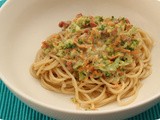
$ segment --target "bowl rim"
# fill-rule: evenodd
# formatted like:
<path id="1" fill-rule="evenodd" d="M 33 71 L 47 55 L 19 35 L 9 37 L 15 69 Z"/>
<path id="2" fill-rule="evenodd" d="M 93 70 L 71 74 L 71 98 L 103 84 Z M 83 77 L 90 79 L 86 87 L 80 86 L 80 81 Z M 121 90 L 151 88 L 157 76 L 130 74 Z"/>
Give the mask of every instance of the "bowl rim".
<path id="1" fill-rule="evenodd" d="M 160 92 L 153 96 L 147 99 L 148 100 L 141 101 L 136 104 L 132 106 L 125 106 L 123 107 L 110 110 L 91 110 L 87 111 L 83 110 L 70 110 L 59 108 L 53 106 L 49 106 L 49 105 L 42 102 L 38 101 L 30 96 L 22 92 L 21 91 L 21 90 L 17 88 L 11 83 L 9 81 L 3 74 L 0 70 L 0 80 L 4 81 L 3 82 L 14 94 L 15 95 L 19 98 L 23 98 L 22 102 L 23 101 L 24 103 L 24 100 L 34 104 L 41 107 L 51 110 L 53 110 L 59 112 L 69 113 L 81 115 L 93 115 L 93 112 L 95 116 L 96 115 L 109 114 L 113 113 L 125 111 L 139 107 L 144 105 L 150 102 L 151 102 L 155 101 L 159 99 L 160 101 Z M 15 3 L 13 2 L 17 0 L 6 0 L 4 4 L 2 5 L 0 9 L 0 13 L 9 7 L 10 4 Z"/>

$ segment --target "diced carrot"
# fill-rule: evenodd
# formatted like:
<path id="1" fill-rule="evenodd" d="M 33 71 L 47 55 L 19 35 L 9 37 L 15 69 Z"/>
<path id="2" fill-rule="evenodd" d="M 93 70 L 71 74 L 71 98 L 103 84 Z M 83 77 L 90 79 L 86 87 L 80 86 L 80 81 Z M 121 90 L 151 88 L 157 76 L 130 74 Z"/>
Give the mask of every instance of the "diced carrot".
<path id="1" fill-rule="evenodd" d="M 66 22 L 63 21 L 59 22 L 59 27 L 61 27 L 61 29 L 64 25 L 65 23 Z"/>
<path id="2" fill-rule="evenodd" d="M 117 28 L 115 28 L 112 32 L 111 30 L 111 33 L 113 36 L 117 35 L 117 31 L 118 33 Z"/>
<path id="3" fill-rule="evenodd" d="M 109 57 L 110 60 L 113 60 L 119 56 L 117 55 Z"/>
<path id="4" fill-rule="evenodd" d="M 89 67 L 90 72 L 93 72 L 94 71 L 94 67 L 92 66 Z"/>
<path id="5" fill-rule="evenodd" d="M 102 73 L 97 71 L 96 69 L 93 73 L 93 76 L 99 77 L 97 76 L 102 76 Z"/>
<path id="6" fill-rule="evenodd" d="M 115 20 L 114 23 L 117 24 L 120 22 L 117 20 Z"/>
<path id="7" fill-rule="evenodd" d="M 89 34 L 87 33 L 89 33 L 89 29 L 85 29 L 84 32 L 85 33 Z"/>
<path id="8" fill-rule="evenodd" d="M 127 49 L 121 49 L 121 52 L 128 53 L 132 52 L 131 51 Z"/>
<path id="9" fill-rule="evenodd" d="M 117 37 L 114 42 L 113 45 L 115 45 L 115 46 L 119 44 L 121 41 L 120 42 L 120 37 Z"/>
<path id="10" fill-rule="evenodd" d="M 132 39 L 128 36 L 123 34 L 121 35 L 120 36 L 123 41 L 130 41 Z"/>
<path id="11" fill-rule="evenodd" d="M 114 22 L 110 21 L 108 23 L 109 26 L 114 26 L 116 24 Z"/>
<path id="12" fill-rule="evenodd" d="M 130 24 L 130 22 L 127 17 L 125 21 L 127 21 L 125 22 Z"/>
<path id="13" fill-rule="evenodd" d="M 59 23 L 59 27 L 64 28 L 66 28 L 70 25 L 71 21 L 68 21 L 64 22 L 66 21 L 62 21 Z"/>
<path id="14" fill-rule="evenodd" d="M 135 51 L 131 51 L 131 54 L 135 55 L 139 53 L 139 50 L 133 50 Z"/>
<path id="15" fill-rule="evenodd" d="M 45 41 L 43 41 L 42 44 L 41 48 L 48 48 L 49 46 L 47 42 Z"/>
<path id="16" fill-rule="evenodd" d="M 131 29 L 133 25 L 129 24 L 128 24 L 126 25 L 125 26 L 126 31 L 127 30 Z"/>
<path id="17" fill-rule="evenodd" d="M 66 64 L 67 68 L 69 71 L 73 71 L 72 62 L 67 61 Z"/>
<path id="18" fill-rule="evenodd" d="M 91 27 L 96 27 L 98 25 L 93 21 L 91 21 L 90 24 Z"/>

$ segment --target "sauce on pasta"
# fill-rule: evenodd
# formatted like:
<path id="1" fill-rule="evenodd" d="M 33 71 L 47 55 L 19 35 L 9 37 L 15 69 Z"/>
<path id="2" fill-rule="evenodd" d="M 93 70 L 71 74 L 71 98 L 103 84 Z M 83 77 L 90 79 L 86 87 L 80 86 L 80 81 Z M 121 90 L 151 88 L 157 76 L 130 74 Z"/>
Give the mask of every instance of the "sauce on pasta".
<path id="1" fill-rule="evenodd" d="M 145 78 L 150 75 L 151 71 L 151 67 L 150 63 L 151 57 L 151 51 L 153 43 L 152 39 L 144 31 L 139 28 L 132 25 L 128 19 L 124 17 L 115 18 L 114 16 L 109 17 L 97 16 L 85 16 L 79 13 L 73 20 L 69 21 L 61 21 L 58 26 L 62 29 L 59 33 L 55 33 L 42 42 L 42 46 L 38 52 L 35 60 L 31 67 L 30 71 L 33 76 L 41 81 L 42 86 L 47 89 L 52 90 L 58 92 L 69 94 L 73 94 L 74 96 L 72 99 L 74 103 L 83 108 L 88 109 L 95 109 L 99 107 L 103 106 L 111 102 L 116 101 L 121 105 L 126 105 L 133 102 L 141 85 L 141 80 Z M 130 97 L 132 99 L 124 100 L 122 99 Z"/>

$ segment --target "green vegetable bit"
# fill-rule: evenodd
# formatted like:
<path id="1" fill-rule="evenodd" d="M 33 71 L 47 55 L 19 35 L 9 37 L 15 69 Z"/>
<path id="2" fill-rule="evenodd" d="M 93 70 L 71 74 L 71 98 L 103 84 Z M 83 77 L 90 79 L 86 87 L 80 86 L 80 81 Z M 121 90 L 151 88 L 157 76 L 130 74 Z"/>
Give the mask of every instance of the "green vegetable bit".
<path id="1" fill-rule="evenodd" d="M 105 72 L 105 76 L 108 77 L 112 76 L 111 75 L 111 73 L 107 72 Z"/>
<path id="2" fill-rule="evenodd" d="M 81 71 L 80 73 L 79 71 L 79 80 L 84 80 L 86 78 L 87 74 L 85 71 Z"/>
<path id="3" fill-rule="evenodd" d="M 131 44 L 126 47 L 128 49 L 132 51 L 136 48 L 139 43 L 139 41 L 137 40 L 132 40 Z"/>
<path id="4" fill-rule="evenodd" d="M 97 16 L 96 15 L 95 20 L 96 23 L 103 22 L 103 20 L 104 20 L 102 16 Z"/>
<path id="5" fill-rule="evenodd" d="M 103 31 L 104 30 L 106 26 L 102 24 L 102 25 L 99 26 L 98 29 Z"/>

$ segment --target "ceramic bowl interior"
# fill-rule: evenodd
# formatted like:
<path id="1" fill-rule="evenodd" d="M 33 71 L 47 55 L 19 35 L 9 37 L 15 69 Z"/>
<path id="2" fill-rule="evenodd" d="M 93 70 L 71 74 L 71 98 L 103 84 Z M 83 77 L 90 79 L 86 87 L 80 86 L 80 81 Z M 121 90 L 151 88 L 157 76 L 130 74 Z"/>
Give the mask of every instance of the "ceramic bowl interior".
<path id="1" fill-rule="evenodd" d="M 159 88 L 160 82 L 159 78 L 160 58 L 160 37 L 159 33 L 160 29 L 160 15 L 158 11 L 160 11 L 160 2 L 155 0 L 150 1 L 148 0 L 129 0 L 131 1 L 125 0 L 122 1 L 118 0 L 67 0 L 20 0 L 8 0 L 5 5 L 1 8 L 0 13 L 0 53 L 1 57 L 0 64 L 0 76 L 3 81 L 11 90 L 11 91 L 23 101 L 33 108 L 45 114 L 62 119 L 69 119 L 73 118 L 82 119 L 90 119 L 108 118 L 112 119 L 129 117 L 145 110 L 157 102 L 160 98 L 160 92 Z M 72 19 L 77 13 L 82 13 L 85 15 L 92 15 L 113 16 L 117 17 L 124 16 L 128 18 L 131 22 L 133 24 L 143 29 L 151 35 L 155 42 L 152 52 L 152 74 L 146 79 L 142 81 L 143 85 L 139 91 L 137 99 L 131 104 L 127 106 L 120 106 L 115 102 L 102 107 L 95 111 L 91 111 L 77 110 L 75 105 L 70 100 L 72 96 L 68 95 L 61 94 L 46 90 L 40 85 L 39 81 L 35 79 L 30 75 L 29 70 L 30 66 L 34 60 L 36 53 L 40 47 L 43 40 L 47 37 L 53 33 L 60 31 L 60 27 L 59 29 L 58 26 L 59 21 Z M 115 114 L 116 112 L 117 116 L 111 116 Z"/>

